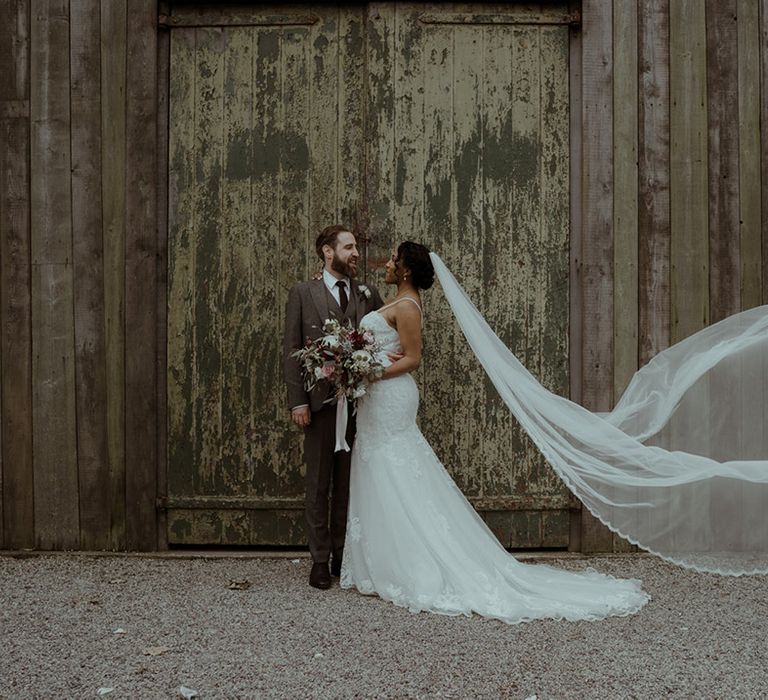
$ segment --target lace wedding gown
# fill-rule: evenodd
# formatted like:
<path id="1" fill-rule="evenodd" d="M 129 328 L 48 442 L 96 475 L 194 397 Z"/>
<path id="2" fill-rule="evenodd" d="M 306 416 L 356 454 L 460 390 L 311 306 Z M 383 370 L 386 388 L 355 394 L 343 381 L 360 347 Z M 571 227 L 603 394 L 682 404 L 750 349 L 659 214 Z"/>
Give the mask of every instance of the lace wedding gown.
<path id="1" fill-rule="evenodd" d="M 618 580 L 589 568 L 581 572 L 571 572 L 544 565 L 523 565 L 504 549 L 455 484 L 416 425 L 419 394 L 414 379 L 408 374 L 374 383 L 357 407 L 357 431 L 352 457 L 348 519 L 340 586 L 379 596 L 413 612 L 424 611 L 452 615 L 476 613 L 510 623 L 546 618 L 574 620 L 597 620 L 609 616 L 634 614 L 650 599 L 637 580 Z M 360 327 L 374 332 L 386 363 L 386 353 L 401 351 L 398 334 L 376 310 L 363 317 Z"/>

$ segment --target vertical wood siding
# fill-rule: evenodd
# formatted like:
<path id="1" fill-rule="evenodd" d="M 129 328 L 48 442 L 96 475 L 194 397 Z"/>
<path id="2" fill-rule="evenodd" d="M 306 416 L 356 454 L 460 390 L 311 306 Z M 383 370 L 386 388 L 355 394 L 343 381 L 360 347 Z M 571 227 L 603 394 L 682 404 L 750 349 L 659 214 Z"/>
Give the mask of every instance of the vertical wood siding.
<path id="1" fill-rule="evenodd" d="M 709 324 L 708 185 L 705 9 L 704 0 L 684 0 L 670 3 L 670 94 L 675 96 L 670 105 L 670 251 L 671 297 L 670 339 L 674 344 Z"/>
<path id="2" fill-rule="evenodd" d="M 126 170 L 126 142 L 125 135 L 126 113 L 125 89 L 127 56 L 126 51 L 126 19 L 127 9 L 125 0 L 111 0 L 101 4 L 101 25 L 102 47 L 101 55 L 102 137 L 102 182 L 101 193 L 104 269 L 110 273 L 104 275 L 104 309 L 106 344 L 106 397 L 105 402 L 107 453 L 107 468 L 109 475 L 108 502 L 110 547 L 121 549 L 126 546 L 125 457 L 125 303 L 124 299 L 125 279 L 125 252 L 126 184 L 129 180 Z"/>
<path id="3" fill-rule="evenodd" d="M 707 0 L 706 7 L 708 132 L 709 166 L 710 306 L 710 319 L 714 323 L 739 310 L 741 287 L 741 252 L 739 243 L 739 96 L 736 0 Z"/>
<path id="4" fill-rule="evenodd" d="M 128 14 L 125 0 L 15 0 L 0 7 L 0 140 L 0 290 L 2 397 L 0 404 L 2 495 L 2 546 L 53 549 L 154 549 L 157 545 L 155 500 L 157 496 L 156 301 L 155 125 L 156 121 L 155 47 L 157 28 L 155 2 L 136 4 Z M 131 50 L 130 72 L 125 55 Z M 127 386 L 130 411 L 125 411 Z"/>
<path id="5" fill-rule="evenodd" d="M 755 29 L 758 34 L 760 68 L 759 85 L 752 88 L 759 91 L 760 97 L 760 142 L 761 164 L 761 213 L 762 249 L 762 304 L 768 303 L 768 0 L 759 0 L 759 22 Z"/>
<path id="6" fill-rule="evenodd" d="M 33 4 L 31 22 L 31 81 L 30 114 L 32 298 L 33 420 L 35 543 L 41 549 L 78 547 L 80 532 L 75 397 L 75 349 L 74 344 L 71 174 L 70 68 L 69 3 L 65 0 L 40 0 Z"/>
<path id="7" fill-rule="evenodd" d="M 75 369 L 77 408 L 78 467 L 81 525 L 80 548 L 97 550 L 109 548 L 109 529 L 102 526 L 110 521 L 109 472 L 105 467 L 107 462 L 106 385 L 106 335 L 104 305 L 104 250 L 101 200 L 91 194 L 100 191 L 102 179 L 101 138 L 101 26 L 98 0 L 73 2 L 70 9 L 71 31 L 70 61 L 72 74 L 71 102 L 72 124 L 72 197 L 73 255 L 75 286 Z"/>
<path id="8" fill-rule="evenodd" d="M 614 263 L 613 216 L 614 197 L 613 182 L 613 8 L 600 0 L 585 0 L 582 4 L 582 224 L 580 279 L 582 299 L 582 363 L 581 372 L 582 404 L 589 409 L 599 411 L 609 410 L 613 397 L 613 365 Z M 582 515 L 581 547 L 585 551 L 612 549 L 613 535 L 584 509 Z"/>
<path id="9" fill-rule="evenodd" d="M 613 0 L 611 4 L 582 2 L 582 90 L 583 206 L 581 211 L 583 320 L 582 392 L 585 406 L 605 409 L 619 397 L 636 362 L 644 363 L 662 348 L 731 313 L 766 301 L 766 150 L 768 10 L 765 1 L 647 0 L 638 3 Z M 583 517 L 582 549 L 609 548 L 609 534 Z M 613 198 L 613 229 L 606 234 L 601 222 L 601 204 Z M 610 334 L 599 301 L 607 296 L 614 305 L 614 326 Z M 593 266 L 606 255 L 613 261 L 614 279 L 601 273 L 608 264 Z M 612 369 L 614 397 L 604 388 Z M 607 135 L 605 123 L 612 117 L 613 136 Z M 603 86 L 613 80 L 613 89 L 609 99 Z M 609 357 L 613 345 L 613 366 L 599 362 Z M 606 25 L 612 9 L 613 33 Z"/>
<path id="10" fill-rule="evenodd" d="M 0 198 L 0 486 L 2 493 L 0 500 L 0 545 L 12 548 L 31 547 L 35 545 L 34 528 L 32 425 L 32 380 L 30 191 L 29 150 L 30 146 L 29 98 L 30 92 L 30 5 L 28 0 L 0 4 Z"/>
<path id="11" fill-rule="evenodd" d="M 246 448 L 235 477 L 264 485 L 265 495 L 301 497 L 300 474 L 268 464 L 264 456 L 282 448 L 291 464 L 300 459 L 298 439 L 254 433 L 259 422 L 276 421 L 281 408 L 266 400 L 268 389 L 243 369 L 261 361 L 273 386 L 281 383 L 266 337 L 279 333 L 287 269 L 314 270 L 310 234 L 331 215 L 354 222 L 371 239 L 370 262 L 376 264 L 409 225 L 456 267 L 467 246 L 485 250 L 482 274 L 465 276 L 470 293 L 484 299 L 494 323 L 545 382 L 567 384 L 563 356 L 579 357 L 572 384 L 590 409 L 609 409 L 636 367 L 660 349 L 737 310 L 768 301 L 768 0 L 582 0 L 575 87 L 579 183 L 572 184 L 579 250 L 573 251 L 579 347 L 569 349 L 554 329 L 565 311 L 556 306 L 559 267 L 549 266 L 541 289 L 526 283 L 561 244 L 551 232 L 566 230 L 565 209 L 557 206 L 562 183 L 525 172 L 527 144 L 549 162 L 560 146 L 542 136 L 568 115 L 567 104 L 538 116 L 526 90 L 557 94 L 558 72 L 545 60 L 536 73 L 526 51 L 555 57 L 561 49 L 556 29 L 515 27 L 474 30 L 422 23 L 402 5 L 378 2 L 321 22 L 311 47 L 304 28 L 242 27 L 158 30 L 155 2 L 116 0 L 9 0 L 0 6 L 0 545 L 7 548 L 153 549 L 166 543 L 155 500 L 166 495 L 165 472 L 183 496 L 203 487 L 221 498 L 238 496 L 214 465 Z M 449 378 L 423 367 L 420 379 L 426 402 L 467 400 L 468 425 L 487 425 L 510 437 L 502 447 L 467 428 L 442 437 L 452 453 L 467 454 L 466 469 L 454 470 L 461 487 L 477 503 L 501 497 L 522 474 L 536 496 L 561 494 L 560 486 L 518 433 L 477 368 L 461 356 Z M 294 510 L 269 517 L 235 510 L 228 521 L 211 519 L 197 535 L 237 541 L 245 531 L 271 531 L 302 539 Z M 564 542 L 562 526 L 540 511 L 487 519 L 509 542 Z M 185 483 L 173 466 L 191 457 L 190 446 L 173 448 L 166 468 L 165 403 L 188 407 L 167 417 L 170 430 L 189 431 L 210 464 L 196 483 Z M 435 293 L 428 303 L 427 351 L 439 358 L 462 341 Z M 584 550 L 623 548 L 620 542 L 584 512 L 580 536 Z M 177 372 L 186 357 L 196 372 L 229 363 L 233 371 L 205 384 Z M 278 279 L 269 284 L 268 262 L 255 247 L 278 245 L 277 231 L 284 232 Z M 199 9 L 210 24 L 254 15 L 246 6 Z M 258 332 L 258 307 L 243 300 L 250 294 L 277 309 L 274 328 Z M 520 303 L 489 303 L 487 279 L 509 286 Z M 473 14 L 473 5 L 434 3 L 419 11 Z M 281 172 L 258 165 L 278 141 L 283 150 Z M 322 172 L 305 170 L 302 140 L 322 158 Z M 200 240 L 201 225 L 232 232 L 225 240 Z M 334 96 L 355 108 L 339 110 L 340 123 L 320 117 L 333 107 Z M 519 471 L 501 468 L 500 453 L 519 455 Z M 282 121 L 291 140 L 255 126 Z M 422 427 L 440 433 L 439 417 L 425 409 Z M 163 118 L 169 81 L 180 106 Z M 178 46 L 179 70 L 168 76 L 171 42 Z M 513 251 L 528 236 L 538 240 L 537 251 Z M 202 278 L 210 281 L 192 309 L 188 303 Z M 499 13 L 540 12 L 541 8 L 508 5 Z M 514 234 L 503 246 L 491 232 L 505 227 Z M 422 138 L 406 127 L 421 117 L 427 128 Z M 538 216 L 520 217 L 522 203 L 542 208 Z M 313 93 L 294 89 L 311 70 Z M 175 227 L 167 238 L 166 190 Z M 200 105 L 194 120 L 184 110 L 185 99 Z M 175 125 L 169 151 L 166 119 Z M 247 430 L 232 430 L 244 414 Z"/>
<path id="12" fill-rule="evenodd" d="M 613 395 L 614 402 L 621 395 L 638 366 L 639 291 L 638 246 L 639 210 L 638 203 L 639 181 L 638 154 L 638 17 L 636 0 L 616 0 L 613 10 L 613 71 L 613 147 L 614 181 L 613 224 L 615 254 L 614 258 Z M 613 549 L 627 551 L 633 548 L 617 535 L 612 535 Z M 606 535 L 604 548 L 608 548 Z"/>

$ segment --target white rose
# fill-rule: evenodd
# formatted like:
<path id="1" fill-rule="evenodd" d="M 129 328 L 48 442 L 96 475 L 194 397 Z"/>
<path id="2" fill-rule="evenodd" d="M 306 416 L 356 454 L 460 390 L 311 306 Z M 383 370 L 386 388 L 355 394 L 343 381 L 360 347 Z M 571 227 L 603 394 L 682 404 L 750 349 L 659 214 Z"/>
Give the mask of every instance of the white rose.
<path id="1" fill-rule="evenodd" d="M 332 351 L 337 351 L 340 347 L 340 345 L 337 337 L 333 335 L 326 335 L 321 339 L 321 344 Z"/>

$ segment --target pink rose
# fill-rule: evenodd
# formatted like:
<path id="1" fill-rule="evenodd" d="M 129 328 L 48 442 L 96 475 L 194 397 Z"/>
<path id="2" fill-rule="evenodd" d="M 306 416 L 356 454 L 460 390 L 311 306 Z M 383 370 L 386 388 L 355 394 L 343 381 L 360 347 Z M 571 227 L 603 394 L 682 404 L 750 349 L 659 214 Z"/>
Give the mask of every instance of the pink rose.
<path id="1" fill-rule="evenodd" d="M 327 362 L 322 366 L 322 372 L 323 376 L 327 379 L 331 378 L 335 372 L 335 363 Z"/>

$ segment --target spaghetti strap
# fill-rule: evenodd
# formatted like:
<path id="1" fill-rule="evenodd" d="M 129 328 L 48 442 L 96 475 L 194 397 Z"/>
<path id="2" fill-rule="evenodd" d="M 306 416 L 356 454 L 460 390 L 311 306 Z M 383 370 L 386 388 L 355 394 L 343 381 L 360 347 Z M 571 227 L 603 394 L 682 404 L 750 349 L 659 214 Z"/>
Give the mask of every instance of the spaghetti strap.
<path id="1" fill-rule="evenodd" d="M 397 304 L 404 300 L 411 301 L 418 308 L 420 313 L 423 315 L 422 309 L 418 302 L 414 299 L 410 297 L 405 296 L 390 303 L 380 308 L 379 311 L 388 308 Z"/>

